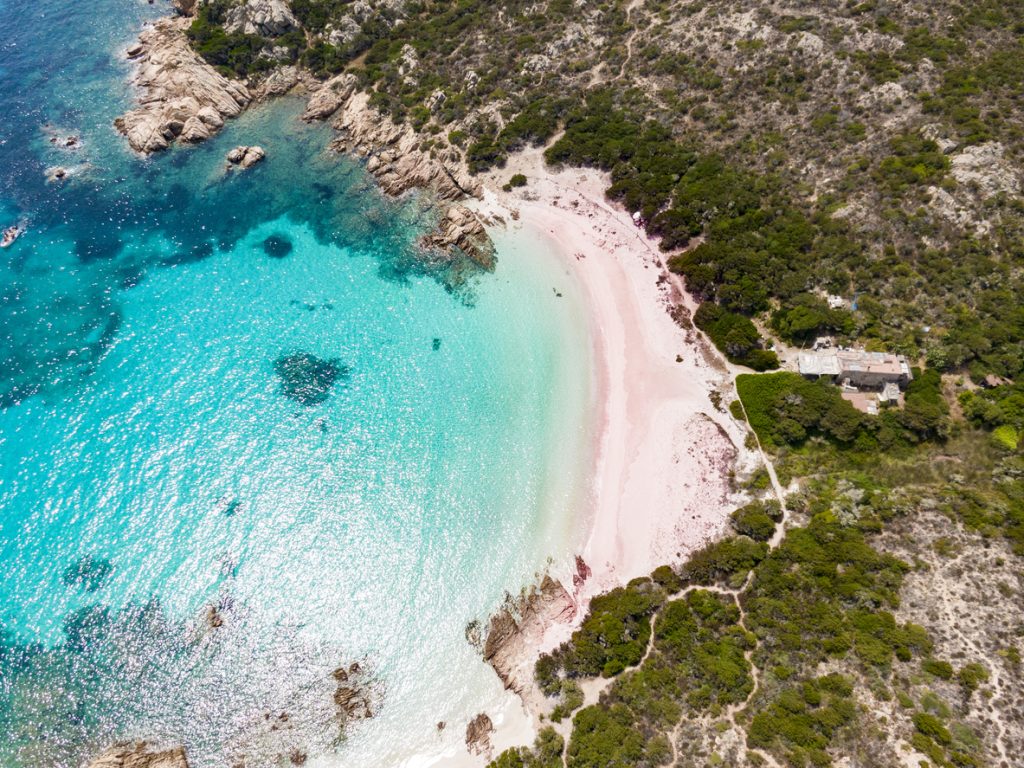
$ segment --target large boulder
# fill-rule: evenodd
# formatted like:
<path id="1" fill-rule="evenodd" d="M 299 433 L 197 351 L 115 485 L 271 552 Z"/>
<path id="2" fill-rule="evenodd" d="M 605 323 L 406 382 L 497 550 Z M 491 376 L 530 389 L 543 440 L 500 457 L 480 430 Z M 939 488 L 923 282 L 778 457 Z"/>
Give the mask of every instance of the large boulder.
<path id="1" fill-rule="evenodd" d="M 280 36 L 298 28 L 299 24 L 288 5 L 282 0 L 248 0 L 242 4 L 230 9 L 227 14 L 224 26 L 229 33 L 239 32 L 272 37 Z"/>
<path id="2" fill-rule="evenodd" d="M 227 153 L 227 161 L 232 165 L 237 165 L 243 170 L 248 169 L 260 162 L 266 157 L 266 152 L 261 146 L 238 146 Z"/>
<path id="3" fill-rule="evenodd" d="M 327 119 L 348 102 L 355 90 L 357 83 L 356 76 L 349 74 L 340 74 L 328 80 L 311 95 L 302 118 L 307 121 Z"/>
<path id="4" fill-rule="evenodd" d="M 186 16 L 193 16 L 196 12 L 200 3 L 199 0 L 171 0 L 172 7 L 180 14 Z"/>

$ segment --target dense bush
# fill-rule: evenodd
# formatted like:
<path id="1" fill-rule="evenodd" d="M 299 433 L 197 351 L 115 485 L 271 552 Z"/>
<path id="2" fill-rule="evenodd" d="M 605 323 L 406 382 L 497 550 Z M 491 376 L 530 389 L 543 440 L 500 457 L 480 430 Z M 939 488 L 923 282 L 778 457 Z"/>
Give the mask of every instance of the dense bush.
<path id="1" fill-rule="evenodd" d="M 849 444 L 862 434 L 867 418 L 842 397 L 837 387 L 823 381 L 808 381 L 796 373 L 781 372 L 773 374 L 737 376 L 737 388 L 750 424 L 764 446 L 801 445 L 810 436 L 819 435 L 843 444 Z"/>
<path id="2" fill-rule="evenodd" d="M 851 682 L 842 675 L 832 674 L 822 677 L 809 679 L 797 686 L 785 688 L 766 706 L 755 714 L 748 729 L 748 745 L 755 748 L 772 749 L 781 746 L 787 756 L 789 765 L 804 765 L 807 761 L 818 767 L 832 765 L 827 751 L 836 735 L 856 721 L 856 710 Z"/>
<path id="3" fill-rule="evenodd" d="M 737 533 L 748 537 L 756 541 L 768 541 L 774 533 L 777 521 L 780 517 L 781 510 L 777 501 L 766 502 L 756 501 L 735 510 L 730 517 L 732 526 Z"/>
<path id="4" fill-rule="evenodd" d="M 842 657 L 852 650 L 865 665 L 886 667 L 895 656 L 908 660 L 914 651 L 927 651 L 930 647 L 926 633 L 910 625 L 899 625 L 888 610 L 897 605 L 897 592 L 907 565 L 870 547 L 859 528 L 840 525 L 826 513 L 818 513 L 806 527 L 789 530 L 780 545 L 759 564 L 745 601 L 748 627 L 763 639 L 757 651 L 760 666 L 782 664 L 801 667 L 832 656 Z"/>
<path id="5" fill-rule="evenodd" d="M 936 371 L 915 369 L 915 374 L 906 391 L 904 408 L 895 410 L 889 409 L 874 417 L 861 413 L 842 397 L 839 388 L 822 380 L 808 381 L 796 373 L 784 372 L 756 376 L 743 374 L 737 377 L 737 388 L 750 424 L 764 447 L 801 446 L 811 437 L 825 438 L 838 447 L 866 452 L 912 444 L 925 440 L 942 440 L 948 432 L 948 409 L 941 393 L 941 377 Z"/>
<path id="6" fill-rule="evenodd" d="M 537 662 L 536 675 L 543 690 L 552 694 L 560 689 L 556 679 L 560 672 L 570 678 L 603 676 L 610 677 L 639 662 L 649 642 L 651 627 L 650 617 L 665 599 L 665 592 L 650 579 L 637 579 L 625 587 L 615 589 L 593 599 L 586 618 L 570 640 L 550 655 L 544 655 Z"/>
<path id="7" fill-rule="evenodd" d="M 725 581 L 731 583 L 741 582 L 746 576 L 767 554 L 768 548 L 766 544 L 754 540 L 746 536 L 740 536 L 723 539 L 709 544 L 693 553 L 680 571 L 683 578 L 693 584 L 710 585 Z"/>
<path id="8" fill-rule="evenodd" d="M 240 33 L 227 33 L 221 25 L 223 21 L 226 8 L 224 2 L 216 2 L 208 5 L 201 6 L 195 19 L 187 31 L 187 35 L 196 51 L 209 63 L 230 74 L 241 77 L 268 70 L 274 66 L 274 62 L 261 54 L 270 42 L 260 36 Z"/>
<path id="9" fill-rule="evenodd" d="M 547 727 L 540 730 L 532 748 L 522 747 L 511 748 L 503 752 L 494 760 L 489 763 L 487 768 L 562 768 L 562 755 L 564 748 L 564 740 L 552 727 Z"/>
<path id="10" fill-rule="evenodd" d="M 746 366 L 758 371 L 773 369 L 780 365 L 775 353 L 762 349 L 762 340 L 756 328 L 749 318 L 726 310 L 712 302 L 703 302 L 694 315 L 694 324 L 705 332 L 718 349 L 733 363 Z"/>
<path id="11" fill-rule="evenodd" d="M 731 599 L 701 590 L 696 590 L 687 594 L 685 598 L 667 603 L 659 614 L 655 627 L 655 648 L 662 654 L 675 672 L 678 685 L 690 707 L 700 710 L 744 701 L 753 688 L 750 663 L 745 657 L 746 651 L 753 647 L 754 640 L 739 624 L 740 611 Z"/>
<path id="12" fill-rule="evenodd" d="M 621 704 L 608 706 L 596 705 L 582 709 L 574 718 L 573 729 L 567 752 L 567 767 L 572 768 L 636 768 L 640 766 L 654 766 L 666 762 L 670 754 L 670 749 L 664 737 L 650 738 L 638 725 L 629 708 Z"/>

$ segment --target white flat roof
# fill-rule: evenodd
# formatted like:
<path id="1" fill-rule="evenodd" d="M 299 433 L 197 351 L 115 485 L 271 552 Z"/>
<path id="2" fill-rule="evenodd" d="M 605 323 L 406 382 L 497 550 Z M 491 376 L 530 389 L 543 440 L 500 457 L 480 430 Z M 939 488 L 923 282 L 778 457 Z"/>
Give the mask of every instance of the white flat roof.
<path id="1" fill-rule="evenodd" d="M 840 372 L 840 364 L 835 351 L 825 351 L 821 352 L 801 352 L 798 356 L 798 369 L 802 375 L 825 376 L 837 376 Z"/>

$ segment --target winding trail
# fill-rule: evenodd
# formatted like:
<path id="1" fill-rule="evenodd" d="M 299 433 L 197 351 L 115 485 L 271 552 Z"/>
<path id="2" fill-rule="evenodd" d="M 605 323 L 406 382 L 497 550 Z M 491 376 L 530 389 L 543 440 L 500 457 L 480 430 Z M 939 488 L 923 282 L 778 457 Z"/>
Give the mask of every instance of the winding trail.
<path id="1" fill-rule="evenodd" d="M 633 41 L 639 31 L 635 26 L 626 41 L 626 47 L 627 55 L 620 68 L 619 72 L 612 81 L 613 82 L 620 80 L 624 77 L 628 66 L 633 56 Z M 626 19 L 629 24 L 633 11 L 639 8 L 644 4 L 644 0 L 631 0 L 626 9 Z"/>

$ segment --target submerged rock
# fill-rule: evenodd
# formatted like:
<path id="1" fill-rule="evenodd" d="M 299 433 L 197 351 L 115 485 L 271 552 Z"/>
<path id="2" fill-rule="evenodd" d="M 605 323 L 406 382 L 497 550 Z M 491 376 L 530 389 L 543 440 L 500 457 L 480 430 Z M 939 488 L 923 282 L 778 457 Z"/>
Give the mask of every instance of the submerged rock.
<path id="1" fill-rule="evenodd" d="M 54 166 L 46 169 L 45 176 L 49 183 L 53 183 L 65 180 L 68 175 L 68 170 L 62 166 Z"/>
<path id="2" fill-rule="evenodd" d="M 290 240 L 280 235 L 271 235 L 264 240 L 262 245 L 265 253 L 270 257 L 279 259 L 287 257 L 293 251 L 293 245 Z"/>
<path id="3" fill-rule="evenodd" d="M 311 406 L 324 402 L 328 397 L 331 389 L 339 379 L 347 377 L 350 371 L 349 367 L 340 363 L 337 359 L 324 360 L 307 353 L 300 352 L 282 356 L 275 361 L 274 368 L 281 380 L 281 393 L 304 406 Z"/>
<path id="4" fill-rule="evenodd" d="M 90 593 L 98 590 L 109 577 L 113 571 L 113 564 L 105 558 L 98 558 L 91 555 L 87 555 L 79 558 L 65 569 L 62 575 L 62 581 L 65 585 L 78 587 Z"/>
<path id="5" fill-rule="evenodd" d="M 87 768 L 189 768 L 184 748 L 176 747 L 160 751 L 152 750 L 146 742 L 116 744 L 88 764 Z"/>
<path id="6" fill-rule="evenodd" d="M 339 667 L 333 671 L 332 676 L 337 683 L 333 698 L 338 711 L 338 717 L 342 724 L 350 720 L 371 719 L 374 715 L 371 699 L 371 690 L 359 662 L 353 662 L 347 668 Z"/>

